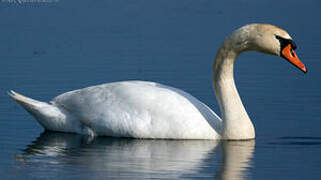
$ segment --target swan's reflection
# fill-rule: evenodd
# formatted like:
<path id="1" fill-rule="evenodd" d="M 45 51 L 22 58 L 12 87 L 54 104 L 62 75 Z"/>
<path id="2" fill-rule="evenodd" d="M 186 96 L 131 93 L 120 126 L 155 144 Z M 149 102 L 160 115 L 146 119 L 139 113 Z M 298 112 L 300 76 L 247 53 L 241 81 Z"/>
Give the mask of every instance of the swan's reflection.
<path id="1" fill-rule="evenodd" d="M 253 155 L 255 145 L 255 141 L 253 140 L 250 140 L 246 141 L 226 141 L 222 142 L 222 152 L 223 156 L 221 169 L 219 175 L 220 179 L 229 180 L 247 179 L 248 174 L 244 171 L 248 168 L 251 167 L 251 162 Z"/>
<path id="2" fill-rule="evenodd" d="M 81 167 L 86 169 L 87 171 L 104 172 L 109 176 L 115 177 L 122 174 L 127 176 L 146 177 L 146 173 L 151 177 L 163 177 L 172 178 L 191 175 L 196 176 L 205 168 L 212 169 L 213 165 L 218 173 L 215 176 L 221 179 L 242 179 L 244 176 L 244 172 L 251 163 L 251 159 L 254 149 L 254 141 L 235 141 L 227 142 L 196 140 L 183 141 L 169 140 L 144 140 L 117 138 L 97 138 L 92 140 L 80 135 L 60 133 L 46 132 L 25 149 L 22 155 L 17 159 L 30 165 L 37 163 L 53 164 L 58 165 L 59 169 L 66 165 L 77 168 Z M 222 147 L 223 155 L 222 162 L 219 161 L 221 155 L 216 152 L 217 147 Z M 213 170 L 205 172 L 211 175 Z"/>

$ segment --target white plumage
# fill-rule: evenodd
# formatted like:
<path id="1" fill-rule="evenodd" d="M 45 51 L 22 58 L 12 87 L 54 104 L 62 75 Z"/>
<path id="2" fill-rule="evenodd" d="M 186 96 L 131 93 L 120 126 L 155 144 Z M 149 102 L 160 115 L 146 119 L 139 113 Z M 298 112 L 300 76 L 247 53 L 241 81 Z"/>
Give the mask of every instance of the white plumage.
<path id="1" fill-rule="evenodd" d="M 40 102 L 11 91 L 9 95 L 31 113 L 46 130 L 79 133 L 89 135 L 144 138 L 177 139 L 255 139 L 254 127 L 244 107 L 236 88 L 233 75 L 233 68 L 235 60 L 240 53 L 250 50 L 254 50 L 280 56 L 280 54 L 304 72 L 306 72 L 306 68 L 296 56 L 292 48 L 293 42 L 285 31 L 272 25 L 260 24 L 250 24 L 240 28 L 227 37 L 217 53 L 213 67 L 213 86 L 222 115 L 222 120 L 207 106 L 189 94 L 181 90 L 171 87 L 151 82 L 137 81 L 127 81 L 111 83 L 90 87 L 65 93 L 53 99 L 50 103 Z"/>
<path id="2" fill-rule="evenodd" d="M 129 137 L 142 138 L 184 139 L 217 139 L 220 135 L 216 132 L 221 130 L 221 119 L 209 108 L 204 104 L 189 94 L 181 90 L 156 83 L 141 81 L 125 81 L 121 82 L 110 83 L 86 88 L 65 93 L 54 98 L 49 104 L 30 100 L 30 104 L 36 104 L 43 109 L 47 109 L 46 106 L 52 107 L 56 107 L 56 111 L 47 112 L 44 114 L 52 114 L 51 123 L 43 123 L 49 117 L 42 117 L 37 114 L 38 120 L 47 130 L 69 132 L 103 136 Z M 23 96 L 15 92 L 11 92 L 12 97 L 19 102 L 24 102 Z M 24 105 L 29 112 L 35 111 L 35 105 Z M 73 123 L 66 123 L 71 120 L 73 119 Z M 56 115 L 61 113 L 61 117 Z"/>

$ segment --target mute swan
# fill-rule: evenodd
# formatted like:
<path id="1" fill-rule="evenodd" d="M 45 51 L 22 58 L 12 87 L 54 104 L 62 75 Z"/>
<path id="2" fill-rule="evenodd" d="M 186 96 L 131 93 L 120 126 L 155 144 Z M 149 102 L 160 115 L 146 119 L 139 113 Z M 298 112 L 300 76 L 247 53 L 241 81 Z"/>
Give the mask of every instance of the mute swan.
<path id="1" fill-rule="evenodd" d="M 233 67 L 235 60 L 239 54 L 245 51 L 253 50 L 283 57 L 305 73 L 307 72 L 306 68 L 298 58 L 295 52 L 296 46 L 294 42 L 287 32 L 275 26 L 266 24 L 248 24 L 234 31 L 226 38 L 217 53 L 213 67 L 213 85 L 216 97 L 222 114 L 222 118 L 218 117 L 210 108 L 189 94 L 181 90 L 153 82 L 135 81 L 128 81 L 109 83 L 68 92 L 58 96 L 48 103 L 37 101 L 10 90 L 9 95 L 35 117 L 46 130 L 77 133 L 95 136 L 108 136 L 142 138 L 179 139 L 252 139 L 256 137 L 253 125 L 243 105 L 236 88 L 233 76 Z"/>

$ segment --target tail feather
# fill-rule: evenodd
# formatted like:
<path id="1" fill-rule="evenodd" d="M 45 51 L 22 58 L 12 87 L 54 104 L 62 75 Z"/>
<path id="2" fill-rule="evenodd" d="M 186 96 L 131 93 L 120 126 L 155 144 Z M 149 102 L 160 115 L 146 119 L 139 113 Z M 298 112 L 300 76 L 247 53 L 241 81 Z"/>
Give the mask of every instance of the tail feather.
<path id="1" fill-rule="evenodd" d="M 32 99 L 28 97 L 22 95 L 12 90 L 11 89 L 8 93 L 9 96 L 14 100 L 20 104 L 27 110 L 29 111 L 30 110 L 38 108 L 45 105 L 48 105 L 48 103 L 43 102 Z"/>
<path id="2" fill-rule="evenodd" d="M 22 95 L 12 90 L 11 89 L 8 93 L 9 96 L 14 100 L 24 107 L 29 113 L 35 117 L 35 118 L 45 129 L 53 131 L 68 132 L 75 132 L 77 133 L 81 132 L 81 126 L 80 122 L 75 119 L 73 115 L 69 114 L 68 112 L 54 104 L 50 104 L 45 102 L 38 101 L 28 97 Z"/>

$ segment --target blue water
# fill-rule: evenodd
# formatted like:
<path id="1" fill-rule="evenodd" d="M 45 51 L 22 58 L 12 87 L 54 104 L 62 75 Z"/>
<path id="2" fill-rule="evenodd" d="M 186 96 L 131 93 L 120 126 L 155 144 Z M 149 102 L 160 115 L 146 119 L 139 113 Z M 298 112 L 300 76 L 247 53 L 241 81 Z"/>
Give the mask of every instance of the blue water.
<path id="1" fill-rule="evenodd" d="M 195 1 L 164 0 L 160 1 L 85 1 L 60 0 L 49 2 L 24 2 L 1 0 L 0 5 L 0 162 L 1 179 L 156 179 L 177 179 L 181 178 L 200 179 L 319 179 L 321 175 L 321 52 L 321 2 L 316 0 L 300 1 L 226 1 L 222 2 L 201 0 Z M 281 58 L 253 52 L 244 53 L 238 58 L 235 68 L 236 83 L 245 106 L 255 126 L 257 137 L 254 141 L 178 141 L 121 139 L 107 137 L 94 139 L 70 134 L 46 132 L 27 112 L 9 98 L 5 92 L 11 89 L 39 100 L 47 101 L 64 92 L 102 83 L 135 79 L 153 81 L 173 86 L 185 90 L 207 104 L 219 115 L 219 109 L 214 96 L 211 83 L 211 68 L 216 51 L 223 40 L 231 31 L 245 24 L 255 22 L 274 24 L 287 30 L 298 45 L 297 54 L 307 67 L 308 73 L 304 74 Z"/>

